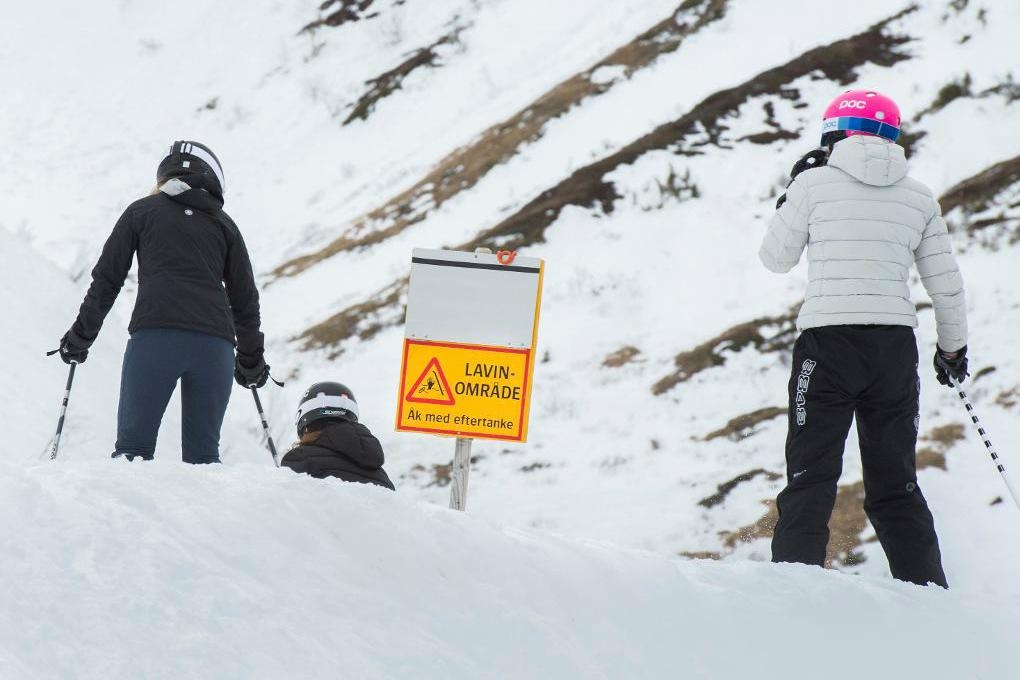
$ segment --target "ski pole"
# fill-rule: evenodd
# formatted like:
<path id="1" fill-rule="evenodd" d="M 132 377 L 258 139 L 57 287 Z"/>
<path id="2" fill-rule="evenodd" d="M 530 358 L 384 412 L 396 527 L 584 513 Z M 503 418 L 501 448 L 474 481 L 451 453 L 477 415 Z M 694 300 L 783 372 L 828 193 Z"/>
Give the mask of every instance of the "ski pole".
<path id="1" fill-rule="evenodd" d="M 49 453 L 49 460 L 56 460 L 57 457 L 68 405 L 76 368 L 78 361 L 71 361 L 60 413 L 52 446 Z"/>
<path id="2" fill-rule="evenodd" d="M 947 375 L 951 387 L 956 390 L 979 434 L 982 438 L 985 446 L 989 453 L 1014 501 L 1018 508 L 1020 508 L 1020 497 L 1011 482 L 1004 465 L 996 452 L 992 443 L 986 431 L 980 421 L 976 413 L 973 405 L 966 393 L 957 383 L 952 375 Z"/>
<path id="3" fill-rule="evenodd" d="M 275 466 L 279 469 L 280 465 L 278 458 L 278 454 L 270 430 L 264 410 L 255 385 L 251 385 L 250 389 L 254 399 L 268 443 L 268 447 L 272 455 Z"/>

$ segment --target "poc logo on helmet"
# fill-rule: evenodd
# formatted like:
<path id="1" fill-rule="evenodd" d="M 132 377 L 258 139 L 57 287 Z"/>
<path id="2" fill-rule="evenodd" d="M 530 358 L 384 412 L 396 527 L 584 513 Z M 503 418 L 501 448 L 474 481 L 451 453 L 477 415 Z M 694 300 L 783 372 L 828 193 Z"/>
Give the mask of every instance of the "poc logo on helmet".
<path id="1" fill-rule="evenodd" d="M 846 100 L 839 103 L 839 110 L 850 108 L 859 109 L 863 109 L 867 107 L 867 102 L 863 100 Z"/>

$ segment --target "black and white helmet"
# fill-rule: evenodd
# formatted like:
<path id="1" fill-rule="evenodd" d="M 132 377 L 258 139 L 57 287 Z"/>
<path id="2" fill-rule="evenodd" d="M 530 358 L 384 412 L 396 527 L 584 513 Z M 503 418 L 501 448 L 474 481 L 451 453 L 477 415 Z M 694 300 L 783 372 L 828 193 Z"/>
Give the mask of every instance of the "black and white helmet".
<path id="1" fill-rule="evenodd" d="M 352 391 L 343 384 L 335 382 L 321 382 L 313 385 L 306 390 L 302 397 L 296 416 L 296 428 L 299 437 L 303 435 L 308 426 L 314 422 L 328 418 L 341 418 L 357 422 L 359 417 L 359 411 L 357 403 Z"/>
<path id="2" fill-rule="evenodd" d="M 173 178 L 197 175 L 202 181 L 201 187 L 222 198 L 225 193 L 225 177 L 221 163 L 212 151 L 205 145 L 192 141 L 175 141 L 157 168 L 157 183 L 162 184 Z"/>

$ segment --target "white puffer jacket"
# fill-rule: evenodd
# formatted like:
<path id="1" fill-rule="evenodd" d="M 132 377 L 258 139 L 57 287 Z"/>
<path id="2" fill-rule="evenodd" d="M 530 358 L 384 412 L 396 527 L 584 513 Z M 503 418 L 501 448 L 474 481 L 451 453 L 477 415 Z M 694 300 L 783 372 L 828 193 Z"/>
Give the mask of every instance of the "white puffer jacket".
<path id="1" fill-rule="evenodd" d="M 832 325 L 867 324 L 917 326 L 916 309 L 910 298 L 908 284 L 909 270 L 915 263 L 934 307 L 939 345 L 945 351 L 956 351 L 968 343 L 964 287 L 938 201 L 926 186 L 906 176 L 908 169 L 903 148 L 879 138 L 861 135 L 848 138 L 836 144 L 826 166 L 802 171 L 788 188 L 787 199 L 774 215 L 760 250 L 760 258 L 768 269 L 781 274 L 793 269 L 807 246 L 810 282 L 797 324 L 800 329 Z"/>

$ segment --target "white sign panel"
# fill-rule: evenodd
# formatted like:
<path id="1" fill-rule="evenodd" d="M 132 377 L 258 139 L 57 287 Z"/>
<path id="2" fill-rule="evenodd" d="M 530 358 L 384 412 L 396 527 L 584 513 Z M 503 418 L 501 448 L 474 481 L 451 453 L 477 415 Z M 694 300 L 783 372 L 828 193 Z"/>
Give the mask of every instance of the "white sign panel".
<path id="1" fill-rule="evenodd" d="M 505 256 L 440 250 L 415 249 L 412 254 L 412 263 L 405 334 L 407 339 L 434 342 L 451 342 L 492 347 L 533 348 L 537 319 L 537 307 L 541 286 L 542 261 L 536 258 L 516 257 L 508 263 Z"/>

